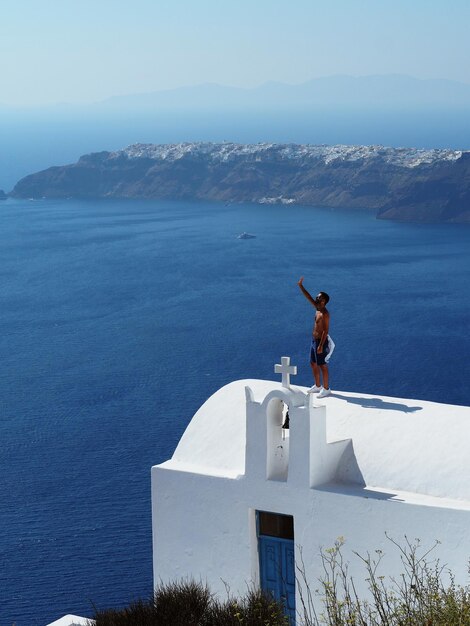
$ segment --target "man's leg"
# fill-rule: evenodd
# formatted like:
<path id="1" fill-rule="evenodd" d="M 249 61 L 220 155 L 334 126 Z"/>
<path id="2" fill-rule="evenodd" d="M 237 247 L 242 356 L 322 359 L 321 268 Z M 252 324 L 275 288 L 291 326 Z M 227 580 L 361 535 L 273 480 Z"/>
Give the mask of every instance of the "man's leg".
<path id="1" fill-rule="evenodd" d="M 316 387 L 320 387 L 321 383 L 320 382 L 320 370 L 319 366 L 315 363 L 311 362 L 311 366 L 313 375 L 315 382 Z"/>
<path id="2" fill-rule="evenodd" d="M 308 393 L 317 393 L 320 389 L 320 370 L 317 362 L 316 343 L 313 338 L 310 351 L 310 363 L 315 383 L 308 391 Z"/>
<path id="3" fill-rule="evenodd" d="M 325 389 L 329 389 L 329 378 L 328 365 L 324 364 L 319 366 L 321 370 L 321 372 L 323 380 L 323 388 Z"/>

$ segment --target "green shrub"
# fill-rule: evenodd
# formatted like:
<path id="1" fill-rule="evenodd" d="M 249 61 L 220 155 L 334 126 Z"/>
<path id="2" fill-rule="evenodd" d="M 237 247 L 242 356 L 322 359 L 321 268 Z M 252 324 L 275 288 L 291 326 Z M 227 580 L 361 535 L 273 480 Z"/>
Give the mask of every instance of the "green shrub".
<path id="1" fill-rule="evenodd" d="M 153 602 L 149 601 L 144 601 L 140 600 L 130 604 L 128 607 L 121 609 L 116 609 L 96 610 L 94 618 L 97 626 L 129 626 L 132 624 L 135 626 L 154 626 L 155 622 Z M 90 626 L 94 623 L 89 620 Z"/>
<path id="2" fill-rule="evenodd" d="M 306 577 L 303 562 L 298 569 L 298 586 L 300 601 L 297 624 L 303 626 L 470 626 L 470 586 L 457 585 L 451 572 L 441 566 L 438 559 L 429 559 L 437 544 L 428 550 L 423 549 L 418 540 L 411 544 L 406 537 L 403 546 L 389 538 L 394 547 L 399 550 L 403 571 L 396 579 L 379 574 L 383 555 L 379 550 L 364 556 L 355 553 L 364 565 L 369 592 L 368 598 L 360 598 L 342 553 L 343 539 L 338 540 L 333 547 L 322 552 L 323 576 L 320 581 L 320 589 L 314 591 Z M 121 610 L 95 611 L 96 626 L 289 626 L 280 604 L 259 590 L 249 589 L 243 597 L 221 600 L 214 596 L 206 585 L 191 580 L 159 585 L 151 599 L 138 601 Z M 324 604 L 323 614 L 318 616 L 315 609 L 319 598 Z M 314 594 L 320 595 L 314 603 Z"/>
<path id="3" fill-rule="evenodd" d="M 303 612 L 302 623 L 306 626 L 317 626 L 321 624 L 332 626 L 470 626 L 470 586 L 456 585 L 453 573 L 441 565 L 438 559 L 430 560 L 430 555 L 439 542 L 425 550 L 417 539 L 413 544 L 405 537 L 403 545 L 386 536 L 399 552 L 403 568 L 402 573 L 397 578 L 381 575 L 379 571 L 383 555 L 382 551 L 376 550 L 373 556 L 369 553 L 364 556 L 354 553 L 363 563 L 366 574 L 366 580 L 370 593 L 367 599 L 359 598 L 353 578 L 349 575 L 348 564 L 344 559 L 342 552 L 343 540 L 339 538 L 334 547 L 321 552 L 324 571 L 319 592 L 324 603 L 324 614 L 317 618 L 313 604 L 311 592 L 302 567 L 299 571 L 304 587 L 302 602 Z"/>
<path id="4" fill-rule="evenodd" d="M 94 618 L 96 626 L 287 626 L 288 622 L 279 603 L 258 590 L 250 590 L 241 598 L 232 598 L 222 601 L 214 597 L 207 586 L 192 580 L 159 585 L 152 598 L 146 601 L 140 600 L 121 610 L 96 610 Z"/>

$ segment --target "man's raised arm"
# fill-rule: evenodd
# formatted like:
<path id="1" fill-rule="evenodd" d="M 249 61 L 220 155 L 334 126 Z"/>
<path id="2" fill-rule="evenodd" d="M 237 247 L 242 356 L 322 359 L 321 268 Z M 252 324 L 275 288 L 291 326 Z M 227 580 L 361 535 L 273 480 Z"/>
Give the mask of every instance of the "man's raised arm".
<path id="1" fill-rule="evenodd" d="M 310 294 L 305 288 L 303 285 L 303 277 L 301 277 L 298 282 L 298 285 L 304 295 L 317 310 L 317 304 Z"/>

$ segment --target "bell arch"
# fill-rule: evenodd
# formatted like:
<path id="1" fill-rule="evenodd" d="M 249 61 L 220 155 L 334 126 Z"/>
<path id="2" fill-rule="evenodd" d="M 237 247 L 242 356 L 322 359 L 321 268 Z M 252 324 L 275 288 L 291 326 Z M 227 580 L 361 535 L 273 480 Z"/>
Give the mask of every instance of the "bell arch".
<path id="1" fill-rule="evenodd" d="M 289 407 L 288 401 L 284 398 L 274 397 L 269 400 L 266 406 L 266 476 L 267 480 L 287 481 L 288 475 L 289 453 L 289 438 L 288 433 L 283 427 Z"/>

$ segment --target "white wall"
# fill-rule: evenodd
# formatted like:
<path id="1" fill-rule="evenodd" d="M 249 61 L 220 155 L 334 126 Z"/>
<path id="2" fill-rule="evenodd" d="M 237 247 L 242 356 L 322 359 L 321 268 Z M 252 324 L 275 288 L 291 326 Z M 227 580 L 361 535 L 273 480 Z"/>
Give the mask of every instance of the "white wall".
<path id="1" fill-rule="evenodd" d="M 464 498 L 469 488 L 470 463 L 467 449 L 470 432 L 469 409 L 423 402 L 340 393 L 319 407 L 298 388 L 286 389 L 268 381 L 236 381 L 218 391 L 196 414 L 171 460 L 152 469 L 153 560 L 155 584 L 191 577 L 209 583 L 213 591 L 225 594 L 227 583 L 234 594 L 245 594 L 247 584 L 259 582 L 255 511 L 262 510 L 294 516 L 296 563 L 300 564 L 300 545 L 311 590 L 318 589 L 318 579 L 323 575 L 320 550 L 334 545 L 336 538 L 345 537 L 344 553 L 360 594 L 366 593 L 365 570 L 353 551 L 363 554 L 379 549 L 385 553 L 382 574 L 398 576 L 403 570 L 397 549 L 386 539 L 385 532 L 400 543 L 418 538 L 426 548 L 441 540 L 441 544 L 433 554 L 452 569 L 458 582 L 467 583 L 467 564 L 470 553 L 470 501 Z M 290 421 L 289 445 L 282 463 L 274 456 L 281 440 L 279 400 L 289 405 Z M 414 486 L 417 492 L 399 491 Z M 449 466 L 456 476 L 449 476 Z M 296 609 L 300 608 L 299 591 Z"/>
<path id="2" fill-rule="evenodd" d="M 253 540 L 254 522 L 253 509 L 294 515 L 295 543 L 303 546 L 303 556 L 312 588 L 316 590 L 318 578 L 322 575 L 320 548 L 331 547 L 339 536 L 346 539 L 344 554 L 352 559 L 350 571 L 357 581 L 359 590 L 365 590 L 363 582 L 365 574 L 357 558 L 352 555 L 353 550 L 363 553 L 381 548 L 385 553 L 384 573 L 397 575 L 402 571 L 397 552 L 384 535 L 385 531 L 400 542 L 406 534 L 410 539 L 419 538 L 424 545 L 430 547 L 437 538 L 442 542 L 436 553 L 455 573 L 458 581 L 465 582 L 467 578 L 467 559 L 470 554 L 470 511 L 419 505 L 387 499 L 385 495 L 363 492 L 362 496 L 349 492 L 293 488 L 282 482 L 240 479 L 235 480 L 192 474 L 154 467 L 152 473 L 153 522 L 154 534 L 154 581 L 170 581 L 189 576 L 208 582 L 214 591 L 225 594 L 225 581 L 233 593 L 242 594 L 246 592 L 246 584 L 258 580 L 258 563 Z M 296 562 L 301 562 L 298 552 Z"/>

